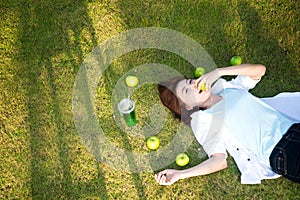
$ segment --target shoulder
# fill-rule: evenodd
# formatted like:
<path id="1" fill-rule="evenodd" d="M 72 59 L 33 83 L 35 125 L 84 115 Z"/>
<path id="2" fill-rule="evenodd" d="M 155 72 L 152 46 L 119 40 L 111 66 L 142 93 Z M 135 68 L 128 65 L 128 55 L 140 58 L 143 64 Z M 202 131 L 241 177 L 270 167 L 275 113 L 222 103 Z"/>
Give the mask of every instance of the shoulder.
<path id="1" fill-rule="evenodd" d="M 214 154 L 219 153 L 223 154 L 227 156 L 227 154 L 225 146 L 222 140 L 215 138 L 215 136 L 218 136 L 211 127 L 212 114 L 211 116 L 211 114 L 206 112 L 207 111 L 200 111 L 193 113 L 191 116 L 192 120 L 191 121 L 191 127 L 193 131 L 195 137 L 200 144 L 203 148 L 206 153 L 209 157 Z"/>
<path id="2" fill-rule="evenodd" d="M 201 144 L 202 144 L 206 137 L 209 129 L 212 117 L 210 114 L 205 111 L 199 110 L 201 111 L 194 112 L 191 116 L 191 127 L 195 136 L 199 142 Z"/>

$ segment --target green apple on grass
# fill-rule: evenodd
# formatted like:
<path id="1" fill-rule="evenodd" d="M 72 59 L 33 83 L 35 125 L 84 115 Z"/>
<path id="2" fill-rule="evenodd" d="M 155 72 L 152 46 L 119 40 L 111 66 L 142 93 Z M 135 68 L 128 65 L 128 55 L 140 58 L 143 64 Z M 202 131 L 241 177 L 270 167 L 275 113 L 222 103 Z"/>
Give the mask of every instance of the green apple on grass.
<path id="1" fill-rule="evenodd" d="M 150 136 L 147 140 L 147 146 L 150 150 L 154 150 L 158 149 L 159 145 L 160 145 L 160 141 L 158 137 L 156 136 Z"/>
<path id="2" fill-rule="evenodd" d="M 176 164 L 179 166 L 184 166 L 188 164 L 189 162 L 189 157 L 188 155 L 184 153 L 181 153 L 177 155 L 176 158 Z"/>
<path id="3" fill-rule="evenodd" d="M 204 74 L 205 74 L 206 70 L 202 67 L 197 67 L 194 72 L 194 77 L 197 78 L 198 78 Z"/>
<path id="4" fill-rule="evenodd" d="M 127 86 L 131 87 L 135 87 L 138 83 L 139 81 L 137 77 L 136 76 L 132 76 L 130 75 L 126 77 L 125 81 Z"/>
<path id="5" fill-rule="evenodd" d="M 242 58 L 239 56 L 234 56 L 230 59 L 230 63 L 232 66 L 239 65 L 242 63 Z"/>

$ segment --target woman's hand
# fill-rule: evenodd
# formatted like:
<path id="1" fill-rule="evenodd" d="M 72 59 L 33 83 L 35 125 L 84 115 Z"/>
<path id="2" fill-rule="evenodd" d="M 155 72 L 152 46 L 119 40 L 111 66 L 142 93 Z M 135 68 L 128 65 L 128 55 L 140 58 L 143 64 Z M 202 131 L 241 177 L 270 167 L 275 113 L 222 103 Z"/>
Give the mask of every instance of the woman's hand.
<path id="1" fill-rule="evenodd" d="M 218 69 L 216 69 L 203 75 L 195 81 L 195 88 L 196 86 L 198 90 L 200 90 L 202 85 L 205 84 L 205 89 L 206 91 L 210 90 L 213 83 L 220 78 L 221 75 L 220 74 Z"/>
<path id="2" fill-rule="evenodd" d="M 155 180 L 161 185 L 170 185 L 174 183 L 180 179 L 180 174 L 181 172 L 179 170 L 167 169 L 165 170 L 164 170 L 156 174 L 155 175 Z"/>

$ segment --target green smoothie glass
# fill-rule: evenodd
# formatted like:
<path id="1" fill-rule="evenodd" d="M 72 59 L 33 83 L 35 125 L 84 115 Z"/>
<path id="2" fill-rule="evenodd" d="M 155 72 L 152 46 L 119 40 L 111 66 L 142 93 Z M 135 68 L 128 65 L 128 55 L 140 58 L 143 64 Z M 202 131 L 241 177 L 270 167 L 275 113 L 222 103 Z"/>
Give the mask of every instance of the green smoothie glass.
<path id="1" fill-rule="evenodd" d="M 132 126 L 136 125 L 135 107 L 135 105 L 134 101 L 128 98 L 125 98 L 120 101 L 118 105 L 118 109 L 122 116 L 123 116 L 124 120 L 128 126 Z"/>

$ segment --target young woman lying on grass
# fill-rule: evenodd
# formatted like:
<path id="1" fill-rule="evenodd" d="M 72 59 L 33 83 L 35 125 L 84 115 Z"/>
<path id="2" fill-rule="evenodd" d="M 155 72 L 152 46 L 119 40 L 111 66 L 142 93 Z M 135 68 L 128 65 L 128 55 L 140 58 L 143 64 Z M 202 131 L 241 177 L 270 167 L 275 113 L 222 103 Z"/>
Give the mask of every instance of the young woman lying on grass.
<path id="1" fill-rule="evenodd" d="M 300 92 L 290 93 L 282 93 L 272 98 L 265 98 L 261 99 L 252 95 L 248 90 L 254 88 L 264 74 L 266 69 L 264 65 L 246 64 L 241 64 L 243 65 L 218 68 L 202 76 L 196 80 L 186 79 L 182 77 L 177 77 L 167 82 L 163 82 L 158 85 L 159 95 L 163 104 L 171 110 L 175 117 L 190 125 L 198 142 L 202 145 L 209 158 L 198 165 L 185 170 L 166 169 L 156 174 L 155 178 L 158 183 L 162 185 L 170 185 L 181 179 L 213 173 L 227 168 L 227 151 L 233 157 L 241 173 L 241 183 L 246 184 L 258 184 L 264 179 L 268 179 L 277 178 L 281 175 L 295 182 L 300 182 Z M 226 75 L 234 75 L 238 76 L 230 81 L 219 78 Z M 206 88 L 204 91 L 198 90 L 203 83 Z"/>

